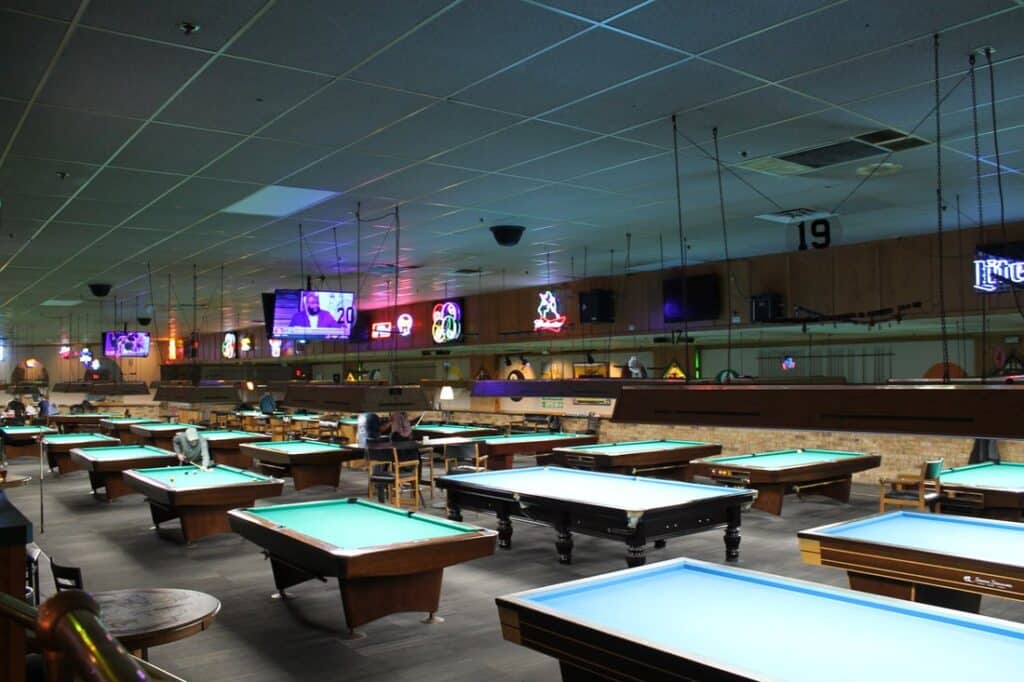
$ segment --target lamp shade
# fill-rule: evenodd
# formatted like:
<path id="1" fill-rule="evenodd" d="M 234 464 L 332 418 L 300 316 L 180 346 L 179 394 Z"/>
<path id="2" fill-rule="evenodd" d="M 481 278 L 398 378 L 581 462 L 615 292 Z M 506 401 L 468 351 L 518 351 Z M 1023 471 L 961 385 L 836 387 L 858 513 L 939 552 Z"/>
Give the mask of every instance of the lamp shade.
<path id="1" fill-rule="evenodd" d="M 449 385 L 443 385 L 440 391 L 439 398 L 441 400 L 454 400 L 455 397 L 453 387 Z"/>

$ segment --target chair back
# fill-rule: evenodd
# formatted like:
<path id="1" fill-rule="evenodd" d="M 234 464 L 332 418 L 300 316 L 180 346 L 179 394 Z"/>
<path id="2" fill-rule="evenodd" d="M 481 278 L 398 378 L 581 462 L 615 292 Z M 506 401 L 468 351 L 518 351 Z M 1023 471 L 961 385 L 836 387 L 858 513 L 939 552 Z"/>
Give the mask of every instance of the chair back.
<path id="1" fill-rule="evenodd" d="M 51 557 L 50 564 L 53 577 L 56 588 L 58 592 L 71 589 L 76 589 L 80 590 L 84 589 L 82 572 L 79 567 L 65 566 L 57 564 Z"/>
<path id="2" fill-rule="evenodd" d="M 937 458 L 939 459 L 928 460 L 923 463 L 922 468 L 922 480 L 931 481 L 937 480 L 943 468 L 944 458 Z"/>

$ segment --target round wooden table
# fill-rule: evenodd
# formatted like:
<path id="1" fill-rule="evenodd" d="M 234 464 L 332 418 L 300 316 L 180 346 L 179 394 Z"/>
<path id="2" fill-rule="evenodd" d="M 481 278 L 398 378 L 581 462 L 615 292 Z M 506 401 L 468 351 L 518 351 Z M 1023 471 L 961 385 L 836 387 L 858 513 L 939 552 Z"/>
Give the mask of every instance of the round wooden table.
<path id="1" fill-rule="evenodd" d="M 109 630 L 128 650 L 148 661 L 148 648 L 179 640 L 196 634 L 208 628 L 221 608 L 219 600 L 208 594 L 192 590 L 160 588 L 116 590 L 90 593 L 100 607 L 102 620 Z"/>
<path id="2" fill-rule="evenodd" d="M 4 481 L 0 483 L 0 490 L 27 485 L 31 480 L 31 476 L 21 475 L 13 475 L 9 474 Z"/>

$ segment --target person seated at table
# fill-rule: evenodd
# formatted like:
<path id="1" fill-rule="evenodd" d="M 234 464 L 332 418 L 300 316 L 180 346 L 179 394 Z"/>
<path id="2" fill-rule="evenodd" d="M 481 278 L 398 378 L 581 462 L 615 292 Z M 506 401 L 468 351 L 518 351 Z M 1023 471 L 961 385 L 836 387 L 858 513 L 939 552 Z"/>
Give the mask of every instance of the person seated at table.
<path id="1" fill-rule="evenodd" d="M 15 417 L 25 417 L 26 406 L 24 402 L 22 401 L 20 395 L 11 400 L 6 406 L 6 410 L 13 412 Z"/>
<path id="2" fill-rule="evenodd" d="M 277 411 L 277 407 L 276 402 L 273 396 L 270 392 L 264 392 L 259 401 L 259 410 L 265 415 L 271 415 Z"/>
<path id="3" fill-rule="evenodd" d="M 209 468 L 211 463 L 208 445 L 206 439 L 201 438 L 197 429 L 190 427 L 178 433 L 172 439 L 173 448 L 178 457 L 178 462 L 196 464 L 205 469 Z"/>
<path id="4" fill-rule="evenodd" d="M 55 404 L 54 404 L 47 398 L 43 398 L 39 400 L 37 407 L 39 416 L 44 418 L 58 414 L 59 412 Z"/>
<path id="5" fill-rule="evenodd" d="M 407 414 L 405 411 L 397 411 L 390 414 L 387 430 L 392 441 L 407 441 L 412 440 L 412 426 Z"/>
<path id="6" fill-rule="evenodd" d="M 374 412 L 367 412 L 359 414 L 357 425 L 357 444 L 361 447 L 365 447 L 368 441 L 375 441 L 380 439 L 381 435 L 381 425 L 379 416 Z"/>

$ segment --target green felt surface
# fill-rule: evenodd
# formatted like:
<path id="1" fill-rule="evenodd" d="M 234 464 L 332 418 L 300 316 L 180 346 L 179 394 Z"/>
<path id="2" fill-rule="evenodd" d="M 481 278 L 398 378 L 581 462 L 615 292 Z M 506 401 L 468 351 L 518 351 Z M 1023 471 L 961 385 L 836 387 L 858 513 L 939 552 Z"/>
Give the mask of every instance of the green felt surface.
<path id="1" fill-rule="evenodd" d="M 155 424 L 162 423 L 159 419 L 152 418 L 132 417 L 111 417 L 103 420 L 104 422 L 115 425 L 147 424 L 151 423 Z"/>
<path id="2" fill-rule="evenodd" d="M 26 435 L 32 435 L 50 433 L 56 433 L 56 430 L 49 427 L 35 426 L 7 426 L 5 427 L 0 427 L 0 433 L 11 436 Z"/>
<path id="3" fill-rule="evenodd" d="M 166 457 L 173 454 L 166 450 L 147 445 L 124 445 L 122 446 L 96 447 L 81 448 L 82 452 L 92 459 L 101 460 L 109 460 L 132 459 L 142 457 L 155 457 L 157 456 Z"/>
<path id="4" fill-rule="evenodd" d="M 472 440 L 484 442 L 491 444 L 500 444 L 512 442 L 535 442 L 551 440 L 570 439 L 589 437 L 589 434 L 579 434 L 559 432 L 554 433 L 548 432 L 541 432 L 539 433 L 529 433 L 505 435 L 482 436 L 472 437 Z"/>
<path id="5" fill-rule="evenodd" d="M 943 471 L 940 475 L 940 482 L 944 485 L 956 485 L 975 486 L 991 488 L 1024 489 L 1024 463 L 1013 463 L 1009 462 L 997 463 L 988 462 L 979 464 L 955 468 Z"/>
<path id="6" fill-rule="evenodd" d="M 239 438 L 257 438 L 264 437 L 264 434 L 237 430 L 205 430 L 199 435 L 208 440 L 225 440 Z"/>
<path id="7" fill-rule="evenodd" d="M 270 441 L 272 442 L 260 443 L 259 447 L 266 449 L 289 454 L 295 454 L 313 452 L 321 452 L 327 450 L 342 450 L 341 446 L 335 444 L 323 442 L 301 441 Z"/>
<path id="8" fill-rule="evenodd" d="M 322 420 L 323 416 L 319 414 L 293 414 L 289 415 L 285 415 L 293 421 L 317 421 Z"/>
<path id="9" fill-rule="evenodd" d="M 204 471 L 194 465 L 139 469 L 134 471 L 148 478 L 178 490 L 224 486 L 256 482 L 269 482 L 274 480 L 270 477 L 224 465 L 218 465 Z"/>
<path id="10" fill-rule="evenodd" d="M 76 418 L 80 417 L 95 418 L 108 418 L 113 415 L 110 413 L 106 413 L 95 412 L 91 413 L 84 413 L 61 415 L 54 415 L 60 417 L 74 417 Z"/>
<path id="11" fill-rule="evenodd" d="M 102 434 L 92 433 L 72 433 L 70 434 L 52 434 L 44 437 L 44 442 L 48 444 L 60 444 L 80 442 L 117 442 L 117 439 Z"/>
<path id="12" fill-rule="evenodd" d="M 165 423 L 155 422 L 153 423 L 146 423 L 137 425 L 147 430 L 155 432 L 168 431 L 177 431 L 186 429 L 191 427 L 200 430 L 204 430 L 204 427 L 192 424 L 179 423 L 175 422 Z"/>
<path id="13" fill-rule="evenodd" d="M 414 430 L 427 430 L 439 433 L 452 434 L 468 431 L 477 431 L 483 428 L 489 428 L 491 427 L 470 426 L 443 424 L 422 423 L 414 426 Z M 499 431 L 495 427 L 494 431 Z"/>
<path id="14" fill-rule="evenodd" d="M 247 511 L 278 525 L 314 538 L 342 549 L 355 549 L 452 536 L 475 531 L 472 527 L 431 516 L 415 514 L 362 500 L 331 500 L 326 501 L 251 508 Z"/>
<path id="15" fill-rule="evenodd" d="M 647 441 L 633 441 L 610 443 L 602 443 L 591 445 L 572 446 L 562 449 L 593 453 L 612 455 L 630 454 L 709 445 L 705 442 L 673 440 L 651 440 Z"/>
<path id="16" fill-rule="evenodd" d="M 764 469 L 778 469 L 819 463 L 863 456 L 865 453 L 853 452 L 807 449 L 809 450 L 788 450 L 736 456 L 716 457 L 705 460 L 717 464 L 724 464 L 734 466 Z"/>

